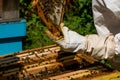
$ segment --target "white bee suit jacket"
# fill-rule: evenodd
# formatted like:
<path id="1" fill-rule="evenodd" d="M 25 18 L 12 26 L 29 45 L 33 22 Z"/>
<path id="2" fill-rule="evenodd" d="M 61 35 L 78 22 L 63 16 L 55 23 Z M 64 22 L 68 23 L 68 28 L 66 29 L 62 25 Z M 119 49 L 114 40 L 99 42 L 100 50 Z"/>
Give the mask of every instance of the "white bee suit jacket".
<path id="1" fill-rule="evenodd" d="M 97 59 L 108 59 L 112 63 L 115 68 L 120 68 L 120 56 L 119 58 L 120 50 L 120 18 L 120 0 L 92 0 L 93 18 L 94 16 L 94 24 L 96 28 L 98 34 L 92 34 L 84 36 L 80 35 L 75 32 L 70 30 L 64 26 L 62 29 L 64 37 L 64 40 L 60 41 L 55 41 L 66 51 L 74 52 L 81 51 L 79 52 L 91 53 L 89 54 Z"/>
<path id="2" fill-rule="evenodd" d="M 120 33 L 120 0 L 92 0 L 92 4 L 94 19 L 94 21 L 96 29 L 99 35 L 103 35 L 107 34 L 112 33 L 115 35 L 118 33 Z"/>
<path id="3" fill-rule="evenodd" d="M 98 35 L 107 35 L 111 33 L 114 35 L 114 42 L 113 44 L 111 43 L 108 45 L 114 48 L 111 49 L 114 49 L 112 54 L 113 54 L 111 60 L 110 59 L 111 64 L 115 67 L 114 68 L 120 69 L 120 0 L 92 0 L 92 6 L 93 10 L 94 22 Z M 109 53 L 108 51 L 108 54 L 111 54 L 111 52 Z M 109 55 L 108 58 L 110 57 Z"/>

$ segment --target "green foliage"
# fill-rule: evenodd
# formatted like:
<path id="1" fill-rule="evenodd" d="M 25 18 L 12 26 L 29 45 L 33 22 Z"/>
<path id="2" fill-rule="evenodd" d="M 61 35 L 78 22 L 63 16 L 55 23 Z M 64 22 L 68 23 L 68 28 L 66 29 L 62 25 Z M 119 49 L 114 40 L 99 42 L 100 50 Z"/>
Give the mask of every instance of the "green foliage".
<path id="1" fill-rule="evenodd" d="M 64 22 L 66 25 L 67 26 L 72 30 L 73 30 L 81 34 L 82 35 L 90 34 L 95 33 L 96 33 L 96 32 L 93 21 L 92 6 L 91 2 L 93 1 L 90 0 L 76 0 L 76 4 L 70 7 L 72 8 L 68 9 L 66 10 L 68 10 L 65 14 L 64 18 Z"/>
<path id="2" fill-rule="evenodd" d="M 99 62 L 105 65 L 105 66 L 111 69 L 112 69 L 112 67 L 109 61 L 107 60 L 102 60 Z"/>
<path id="3" fill-rule="evenodd" d="M 43 23 L 40 18 L 34 11 L 32 7 L 31 2 L 30 0 L 26 1 L 28 0 L 20 0 L 20 17 L 25 18 L 27 21 L 27 25 L 26 23 L 27 27 L 27 35 L 23 40 L 23 49 L 29 49 L 43 46 L 53 44 L 53 43 L 46 35 L 44 31 L 45 26 L 46 27 Z"/>
<path id="4" fill-rule="evenodd" d="M 53 42 L 48 38 L 44 32 L 44 28 L 46 27 L 39 17 L 38 16 L 34 11 L 32 7 L 31 2 L 33 0 L 19 0 L 20 2 L 20 16 L 21 18 L 25 18 L 27 21 L 27 35 L 23 40 L 23 48 L 26 49 L 34 48 L 47 45 L 53 44 Z M 81 34 L 82 35 L 90 34 L 92 33 L 96 33 L 96 31 L 93 25 L 93 20 L 92 11 L 91 6 L 92 8 L 91 3 L 93 1 L 89 0 L 76 0 L 76 3 L 75 4 L 70 6 L 69 4 L 69 9 L 67 6 L 66 11 L 64 17 L 64 21 L 65 25 L 69 27 L 70 29 L 75 31 Z"/>

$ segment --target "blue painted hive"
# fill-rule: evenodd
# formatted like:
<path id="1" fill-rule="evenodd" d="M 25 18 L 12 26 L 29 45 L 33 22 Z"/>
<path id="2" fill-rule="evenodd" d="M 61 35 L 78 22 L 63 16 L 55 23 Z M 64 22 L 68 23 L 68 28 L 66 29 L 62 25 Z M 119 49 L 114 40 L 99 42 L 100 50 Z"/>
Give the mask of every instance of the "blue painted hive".
<path id="1" fill-rule="evenodd" d="M 23 38 L 26 34 L 26 20 L 22 19 L 24 20 L 22 20 L 15 22 L 0 23 L 0 55 L 3 55 L 12 53 L 22 51 L 22 36 Z"/>

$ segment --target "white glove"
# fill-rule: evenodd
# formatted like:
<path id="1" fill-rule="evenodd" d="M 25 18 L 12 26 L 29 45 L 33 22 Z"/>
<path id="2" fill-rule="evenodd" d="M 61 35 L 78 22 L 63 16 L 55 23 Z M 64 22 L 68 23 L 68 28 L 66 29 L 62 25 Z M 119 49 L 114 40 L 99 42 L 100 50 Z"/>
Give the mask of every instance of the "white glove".
<path id="1" fill-rule="evenodd" d="M 66 26 L 63 26 L 61 30 L 62 30 L 64 38 L 63 40 L 59 40 L 55 41 L 56 43 L 60 45 L 63 49 L 64 51 L 71 52 L 76 52 L 80 50 L 83 50 L 85 45 L 85 37 L 84 37 L 77 33 L 68 29 Z"/>
<path id="2" fill-rule="evenodd" d="M 50 36 L 53 34 L 49 35 L 49 36 L 53 41 L 60 45 L 63 50 L 69 52 L 75 52 L 80 51 L 82 53 L 88 53 L 88 55 L 90 55 L 97 59 L 112 59 L 110 58 L 114 57 L 115 53 L 115 43 L 114 36 L 110 34 L 108 35 L 103 35 L 101 36 L 93 34 L 85 36 L 85 37 L 73 31 L 69 30 L 66 26 L 62 25 L 61 24 L 61 28 L 64 38 L 59 40 L 60 39 L 54 39 L 54 36 Z"/>
<path id="3" fill-rule="evenodd" d="M 93 34 L 85 36 L 85 37 L 80 35 L 80 34 L 77 33 L 68 29 L 67 27 L 63 26 L 62 29 L 62 33 L 63 31 L 64 38 L 63 40 L 59 40 L 55 41 L 56 43 L 60 45 L 63 49 L 64 51 L 75 52 L 79 51 L 83 53 L 83 52 L 87 53 L 97 59 L 110 59 L 115 55 L 115 51 L 114 48 L 115 50 L 115 45 L 114 36 L 110 34 L 109 35 L 105 35 L 101 36 Z"/>

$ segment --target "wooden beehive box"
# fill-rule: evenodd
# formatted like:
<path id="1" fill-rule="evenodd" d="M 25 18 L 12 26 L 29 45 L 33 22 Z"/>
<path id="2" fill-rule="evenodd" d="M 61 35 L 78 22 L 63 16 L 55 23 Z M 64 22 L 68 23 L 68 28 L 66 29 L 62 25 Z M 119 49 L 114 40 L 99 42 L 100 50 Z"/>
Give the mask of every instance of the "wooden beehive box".
<path id="1" fill-rule="evenodd" d="M 19 8 L 18 10 L 19 4 L 19 0 L 0 0 L 0 22 L 13 21 L 15 21 L 19 19 Z"/>

